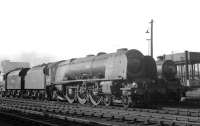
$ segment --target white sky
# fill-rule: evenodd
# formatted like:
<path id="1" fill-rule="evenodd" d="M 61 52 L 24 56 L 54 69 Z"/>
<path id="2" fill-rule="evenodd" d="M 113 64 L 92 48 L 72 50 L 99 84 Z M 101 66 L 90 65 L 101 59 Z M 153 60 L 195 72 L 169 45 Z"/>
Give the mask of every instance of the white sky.
<path id="1" fill-rule="evenodd" d="M 50 57 L 56 57 L 56 59 L 67 59 L 75 57 L 82 57 L 88 54 L 95 54 L 101 51 L 106 52 L 113 52 L 119 48 L 139 49 L 143 54 L 148 54 L 148 43 L 145 39 L 149 37 L 145 32 L 150 26 L 149 22 L 152 17 L 155 21 L 154 26 L 154 51 L 155 57 L 159 55 L 175 52 L 180 52 L 185 50 L 194 51 L 200 51 L 200 1 L 196 0 L 137 0 L 97 0 L 67 0 L 18 0 L 0 0 L 0 56 L 13 58 L 25 53 L 35 53 Z"/>

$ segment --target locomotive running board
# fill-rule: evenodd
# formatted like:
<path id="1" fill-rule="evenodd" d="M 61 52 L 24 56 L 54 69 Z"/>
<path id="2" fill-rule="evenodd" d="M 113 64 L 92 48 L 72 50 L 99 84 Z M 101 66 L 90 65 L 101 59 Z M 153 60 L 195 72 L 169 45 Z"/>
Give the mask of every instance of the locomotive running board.
<path id="1" fill-rule="evenodd" d="M 101 81 L 112 81 L 123 80 L 123 78 L 119 78 L 117 79 L 89 79 L 79 80 L 75 80 L 63 81 L 57 82 L 53 82 L 50 84 L 57 85 L 61 85 L 70 83 L 83 82 L 88 82 Z"/>

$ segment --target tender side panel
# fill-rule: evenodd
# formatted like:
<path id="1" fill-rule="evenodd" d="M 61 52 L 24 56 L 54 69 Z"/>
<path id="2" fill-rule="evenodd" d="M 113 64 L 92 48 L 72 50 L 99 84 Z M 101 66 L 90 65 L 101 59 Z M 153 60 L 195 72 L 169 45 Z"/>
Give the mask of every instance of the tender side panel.
<path id="1" fill-rule="evenodd" d="M 14 71 L 8 74 L 7 79 L 7 89 L 21 89 L 21 77 L 19 75 L 20 70 L 16 70 L 18 71 Z"/>
<path id="2" fill-rule="evenodd" d="M 28 71 L 26 76 L 25 79 L 25 89 L 44 89 L 45 87 L 45 79 L 44 70 L 43 72 L 44 67 L 36 67 L 38 68 L 33 68 Z"/>

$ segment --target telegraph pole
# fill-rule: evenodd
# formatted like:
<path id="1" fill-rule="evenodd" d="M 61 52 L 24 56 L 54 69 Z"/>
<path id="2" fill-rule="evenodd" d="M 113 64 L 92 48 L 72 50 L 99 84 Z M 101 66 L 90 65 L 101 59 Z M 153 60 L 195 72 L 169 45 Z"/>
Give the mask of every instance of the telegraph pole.
<path id="1" fill-rule="evenodd" d="M 153 20 L 152 18 L 150 22 L 149 22 L 151 26 L 151 27 L 150 31 L 151 29 L 150 34 L 150 39 L 146 39 L 146 40 L 150 40 L 150 54 L 152 58 L 153 56 Z M 148 29 L 146 32 L 147 33 L 149 33 Z"/>
<path id="2" fill-rule="evenodd" d="M 153 57 L 153 20 L 152 18 L 150 23 L 151 25 L 151 39 L 150 37 L 151 43 L 151 57 Z"/>

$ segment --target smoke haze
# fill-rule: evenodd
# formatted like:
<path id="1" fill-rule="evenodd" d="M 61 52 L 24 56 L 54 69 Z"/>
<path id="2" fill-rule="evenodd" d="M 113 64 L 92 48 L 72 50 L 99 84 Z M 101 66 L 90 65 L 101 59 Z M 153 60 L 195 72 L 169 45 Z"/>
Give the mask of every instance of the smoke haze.
<path id="1" fill-rule="evenodd" d="M 39 64 L 51 62 L 55 61 L 55 58 L 51 56 L 43 54 L 39 54 L 35 52 L 30 52 L 26 53 L 23 53 L 16 59 L 17 61 L 28 62 L 32 65 L 31 66 L 39 65 Z"/>
<path id="2" fill-rule="evenodd" d="M 29 62 L 31 66 L 33 66 L 45 63 L 57 61 L 58 59 L 56 61 L 56 57 L 48 54 L 42 54 L 35 52 L 22 52 L 22 53 L 10 56 L 1 56 L 0 61 L 5 60 L 9 60 L 15 62 Z"/>

